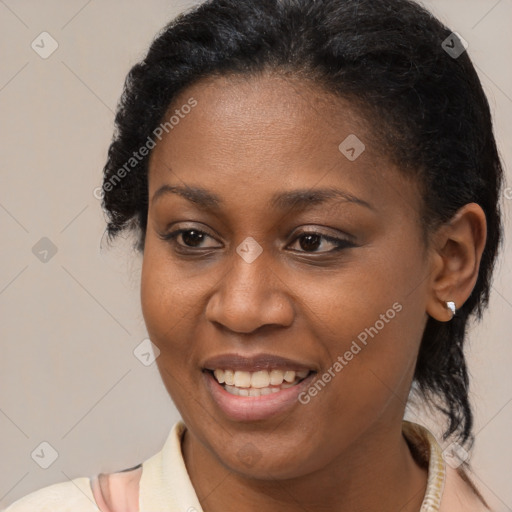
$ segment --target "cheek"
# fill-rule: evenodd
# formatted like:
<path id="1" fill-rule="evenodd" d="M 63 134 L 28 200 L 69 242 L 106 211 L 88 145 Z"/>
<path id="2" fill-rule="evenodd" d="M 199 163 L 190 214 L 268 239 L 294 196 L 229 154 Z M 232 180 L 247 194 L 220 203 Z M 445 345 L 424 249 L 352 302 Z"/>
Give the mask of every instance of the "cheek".
<path id="1" fill-rule="evenodd" d="M 193 312 L 193 307 L 196 297 L 194 290 L 190 285 L 188 279 L 175 269 L 167 251 L 161 247 L 161 243 L 148 236 L 146 242 L 144 253 L 141 278 L 141 301 L 142 311 L 146 326 L 151 339 L 160 349 L 164 356 L 164 350 L 183 339 L 183 330 L 187 324 L 189 315 Z"/>
<path id="2" fill-rule="evenodd" d="M 328 354 L 327 365 L 323 370 L 335 393 L 318 392 L 319 400 L 329 401 L 331 407 L 342 414 L 350 410 L 353 416 L 373 416 L 392 400 L 397 399 L 397 404 L 406 401 L 420 343 L 426 320 L 424 308 L 425 290 L 421 285 L 423 272 L 421 255 L 417 250 L 413 255 L 393 244 L 387 244 L 379 249 L 373 248 L 348 268 L 329 280 L 313 283 L 304 282 L 304 290 L 317 290 L 301 294 L 308 307 L 309 317 L 315 319 L 311 325 L 315 325 L 314 338 L 321 341 Z"/>

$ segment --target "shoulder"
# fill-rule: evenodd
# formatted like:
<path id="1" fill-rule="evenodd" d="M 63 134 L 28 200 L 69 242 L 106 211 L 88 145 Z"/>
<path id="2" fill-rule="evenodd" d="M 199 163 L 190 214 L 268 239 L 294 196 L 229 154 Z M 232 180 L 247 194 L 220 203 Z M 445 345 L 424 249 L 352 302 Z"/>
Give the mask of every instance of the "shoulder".
<path id="1" fill-rule="evenodd" d="M 55 484 L 42 488 L 23 497 L 13 503 L 1 512 L 98 512 L 99 510 L 95 502 L 90 483 L 90 479 L 86 477 L 81 477 L 70 481 Z"/>
<path id="2" fill-rule="evenodd" d="M 483 498 L 478 497 L 480 493 L 465 471 L 461 468 L 455 469 L 447 465 L 446 468 L 446 475 L 445 486 L 441 503 L 440 512 L 451 512 L 455 511 L 472 512 L 491 512 L 491 509 L 485 506 Z"/>
<path id="3" fill-rule="evenodd" d="M 428 467 L 428 481 L 423 506 L 427 510 L 435 510 L 441 512 L 493 512 L 486 505 L 483 497 L 464 469 L 464 465 L 453 467 L 446 460 L 439 444 L 433 434 L 423 426 L 409 421 L 403 421 L 403 432 L 410 443 L 410 447 L 414 457 L 424 467 Z"/>
<path id="4" fill-rule="evenodd" d="M 165 506 L 170 495 L 181 495 L 185 492 L 185 500 L 197 504 L 195 509 L 200 510 L 200 506 L 188 476 L 181 453 L 181 439 L 186 427 L 182 421 L 178 421 L 171 430 L 161 451 L 134 467 L 113 473 L 101 473 L 90 478 L 83 477 L 42 488 L 19 499 L 0 512 L 139 512 L 139 501 L 144 509 L 158 510 L 159 506 L 153 505 L 162 502 L 161 510 Z"/>
<path id="5" fill-rule="evenodd" d="M 101 511 L 112 512 L 138 512 L 139 508 L 139 485 L 142 473 L 142 463 L 137 466 L 120 472 L 107 474 L 101 474 L 93 478 L 91 484 L 95 500 Z"/>

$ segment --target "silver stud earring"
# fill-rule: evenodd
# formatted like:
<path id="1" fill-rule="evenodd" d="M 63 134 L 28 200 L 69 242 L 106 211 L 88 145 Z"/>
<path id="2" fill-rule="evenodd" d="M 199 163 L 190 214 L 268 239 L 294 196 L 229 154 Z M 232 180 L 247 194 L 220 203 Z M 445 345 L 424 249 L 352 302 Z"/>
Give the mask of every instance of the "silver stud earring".
<path id="1" fill-rule="evenodd" d="M 452 319 L 456 312 L 456 309 L 455 302 L 451 301 L 447 301 L 446 304 L 447 308 L 451 310 L 452 314 Z"/>

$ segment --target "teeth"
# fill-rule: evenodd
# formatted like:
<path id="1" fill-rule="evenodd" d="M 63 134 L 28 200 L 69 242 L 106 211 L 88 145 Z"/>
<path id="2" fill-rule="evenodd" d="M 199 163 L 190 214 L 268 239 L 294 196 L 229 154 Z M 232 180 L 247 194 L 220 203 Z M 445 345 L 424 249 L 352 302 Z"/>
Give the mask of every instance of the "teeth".
<path id="1" fill-rule="evenodd" d="M 230 370 L 224 370 L 224 382 L 228 385 L 234 385 L 234 372 Z"/>
<path id="2" fill-rule="evenodd" d="M 258 371 L 253 373 L 251 377 L 251 387 L 256 388 L 265 388 L 269 386 L 270 380 L 269 374 L 268 371 L 262 370 L 264 371 Z"/>
<path id="3" fill-rule="evenodd" d="M 281 385 L 284 379 L 284 372 L 280 370 L 272 370 L 270 373 L 270 384 L 275 385 Z"/>
<path id="4" fill-rule="evenodd" d="M 286 371 L 284 375 L 284 380 L 289 383 L 293 382 L 295 379 L 296 372 L 294 371 Z"/>
<path id="5" fill-rule="evenodd" d="M 246 390 L 248 394 L 244 394 L 241 396 L 258 396 L 261 394 L 268 394 L 275 389 L 269 386 L 281 386 L 282 389 L 296 384 L 298 380 L 305 378 L 309 374 L 309 370 L 303 370 L 299 371 L 274 369 L 270 371 L 264 370 L 255 371 L 255 372 L 215 369 L 213 373 L 217 381 L 221 384 L 231 387 L 235 387 L 239 389 Z M 263 390 L 258 394 L 254 394 L 255 390 Z"/>
<path id="6" fill-rule="evenodd" d="M 236 387 L 243 388 L 247 388 L 251 387 L 251 376 L 250 372 L 242 371 L 235 371 L 234 376 L 234 384 Z"/>
<path id="7" fill-rule="evenodd" d="M 259 389 L 257 388 L 249 388 L 251 389 L 243 388 L 239 388 L 235 386 L 226 385 L 225 390 L 232 394 L 237 396 L 252 397 L 256 397 L 269 394 L 276 393 L 286 388 L 293 386 L 293 384 L 288 383 L 284 383 L 279 387 L 267 387 Z"/>

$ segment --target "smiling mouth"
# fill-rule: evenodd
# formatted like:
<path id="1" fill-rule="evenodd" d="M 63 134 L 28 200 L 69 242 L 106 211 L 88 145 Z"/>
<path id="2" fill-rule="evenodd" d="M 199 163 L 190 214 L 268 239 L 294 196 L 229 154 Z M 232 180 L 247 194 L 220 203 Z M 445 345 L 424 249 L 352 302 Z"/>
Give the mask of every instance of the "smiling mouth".
<path id="1" fill-rule="evenodd" d="M 225 369 L 205 370 L 213 375 L 214 379 L 229 393 L 236 396 L 255 397 L 272 394 L 297 385 L 315 371 L 312 370 L 300 370 L 300 371 L 276 369 L 268 370 L 259 370 L 254 372 Z"/>

